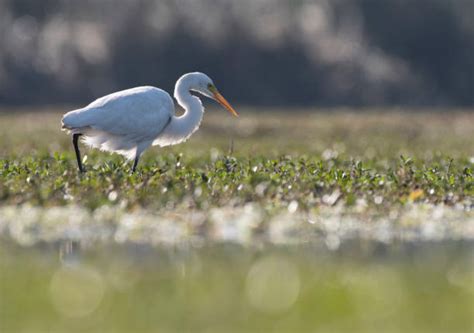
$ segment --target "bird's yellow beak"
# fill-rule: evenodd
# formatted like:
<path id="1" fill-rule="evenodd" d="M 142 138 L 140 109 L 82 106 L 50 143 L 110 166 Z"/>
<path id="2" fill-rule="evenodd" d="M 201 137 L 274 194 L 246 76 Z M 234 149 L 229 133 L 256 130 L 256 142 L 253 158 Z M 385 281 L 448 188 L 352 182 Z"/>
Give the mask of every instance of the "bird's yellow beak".
<path id="1" fill-rule="evenodd" d="M 210 87 L 209 90 L 213 95 L 214 99 L 218 102 L 225 108 L 233 115 L 236 117 L 240 116 L 239 115 L 226 99 L 219 93 L 217 89 L 213 86 L 214 87 Z"/>

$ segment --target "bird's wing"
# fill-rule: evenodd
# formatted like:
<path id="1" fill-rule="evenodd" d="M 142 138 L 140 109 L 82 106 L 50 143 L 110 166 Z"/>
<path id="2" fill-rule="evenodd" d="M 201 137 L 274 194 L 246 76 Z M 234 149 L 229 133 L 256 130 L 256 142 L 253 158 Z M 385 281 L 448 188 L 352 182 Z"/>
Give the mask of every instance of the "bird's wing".
<path id="1" fill-rule="evenodd" d="M 63 119 L 63 123 L 66 128 L 83 128 L 87 127 L 109 133 L 115 135 L 124 136 L 133 141 L 151 140 L 161 133 L 168 124 L 174 113 L 174 104 L 172 98 L 164 91 L 160 89 L 152 87 L 138 87 L 114 93 L 98 99 L 82 109 L 70 112 Z"/>

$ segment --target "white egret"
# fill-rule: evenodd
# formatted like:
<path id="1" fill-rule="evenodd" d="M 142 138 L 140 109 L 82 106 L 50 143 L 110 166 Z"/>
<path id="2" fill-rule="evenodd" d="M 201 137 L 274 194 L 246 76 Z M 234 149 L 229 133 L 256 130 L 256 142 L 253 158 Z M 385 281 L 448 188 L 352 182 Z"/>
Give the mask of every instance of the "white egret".
<path id="1" fill-rule="evenodd" d="M 191 91 L 199 93 L 207 97 L 214 99 L 227 109 L 234 117 L 239 115 L 218 91 L 213 82 L 207 75 L 197 72 L 184 74 L 175 84 L 174 96 L 179 104 L 186 111 L 180 116 L 176 116 L 173 100 L 168 93 L 156 87 L 146 86 L 133 88 L 113 93 L 100 98 L 83 108 L 66 113 L 62 119 L 62 128 L 71 133 L 79 170 L 84 171 L 81 161 L 78 140 L 82 135 L 86 144 L 102 150 L 121 154 L 130 159 L 134 159 L 132 173 L 136 169 L 140 156 L 150 145 L 167 146 L 177 144 L 185 141 L 199 128 L 203 115 L 204 109 L 200 99 L 190 93 Z"/>

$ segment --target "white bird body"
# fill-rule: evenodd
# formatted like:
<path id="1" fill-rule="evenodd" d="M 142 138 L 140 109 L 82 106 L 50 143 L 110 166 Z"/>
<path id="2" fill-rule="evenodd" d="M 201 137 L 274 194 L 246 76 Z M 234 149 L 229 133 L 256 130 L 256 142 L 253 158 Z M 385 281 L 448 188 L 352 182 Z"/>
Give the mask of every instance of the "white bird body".
<path id="1" fill-rule="evenodd" d="M 190 137 L 199 127 L 204 113 L 204 109 L 199 98 L 190 94 L 191 90 L 196 91 L 206 96 L 216 99 L 232 113 L 238 115 L 224 98 L 220 95 L 209 77 L 201 73 L 189 73 L 184 75 L 177 81 L 174 94 L 178 102 L 185 110 L 184 115 L 176 116 L 173 100 L 168 93 L 156 87 L 146 86 L 133 88 L 113 93 L 100 98 L 83 108 L 66 113 L 62 120 L 63 129 L 72 132 L 80 171 L 82 171 L 79 152 L 77 145 L 77 138 L 83 135 L 85 143 L 93 147 L 106 151 L 119 153 L 130 159 L 135 158 L 134 170 L 142 152 L 151 145 L 167 146 L 181 143 Z"/>
<path id="2" fill-rule="evenodd" d="M 84 136 L 86 144 L 101 150 L 120 153 L 130 159 L 134 157 L 139 146 L 144 150 L 155 140 L 169 123 L 174 113 L 174 104 L 172 98 L 163 90 L 153 87 L 138 87 L 113 93 L 98 99 L 84 108 L 69 112 L 63 117 L 63 125 L 73 133 L 80 133 Z"/>

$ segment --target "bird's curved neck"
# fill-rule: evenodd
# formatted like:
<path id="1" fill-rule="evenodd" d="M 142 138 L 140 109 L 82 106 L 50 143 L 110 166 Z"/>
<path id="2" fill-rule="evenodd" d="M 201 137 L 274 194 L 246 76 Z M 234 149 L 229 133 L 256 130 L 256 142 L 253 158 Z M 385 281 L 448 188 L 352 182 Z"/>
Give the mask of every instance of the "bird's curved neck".
<path id="1" fill-rule="evenodd" d="M 172 134 L 175 140 L 180 142 L 186 139 L 198 129 L 203 116 L 204 110 L 201 100 L 197 97 L 192 95 L 190 92 L 190 86 L 185 81 L 179 80 L 176 85 L 174 95 L 179 105 L 184 108 L 185 111 L 183 115 L 179 116 L 173 116 L 169 125 L 169 133 Z"/>
<path id="2" fill-rule="evenodd" d="M 190 90 L 190 86 L 184 81 L 179 80 L 176 84 L 174 95 L 179 105 L 184 108 L 185 112 L 182 116 L 177 118 L 187 117 L 191 117 L 195 115 L 203 117 L 202 116 L 204 109 L 201 100 L 197 97 L 191 94 Z"/>

